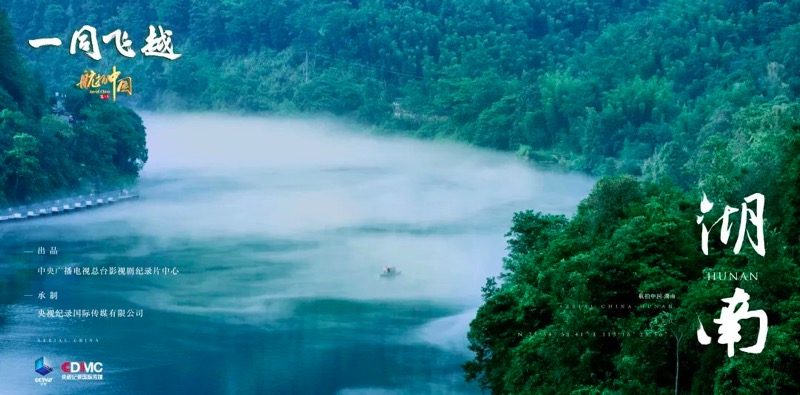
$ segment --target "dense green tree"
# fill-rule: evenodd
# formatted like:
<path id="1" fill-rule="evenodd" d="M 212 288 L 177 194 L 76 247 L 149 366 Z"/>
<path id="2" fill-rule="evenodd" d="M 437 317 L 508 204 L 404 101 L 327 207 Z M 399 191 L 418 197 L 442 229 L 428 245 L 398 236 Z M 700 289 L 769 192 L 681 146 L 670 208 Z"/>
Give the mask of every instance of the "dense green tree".
<path id="1" fill-rule="evenodd" d="M 710 256 L 704 256 L 699 247 L 699 234 L 695 219 L 698 212 L 697 190 L 688 193 L 668 184 L 642 183 L 628 176 L 601 180 L 571 220 L 530 212 L 516 214 L 509 238 L 509 254 L 500 279 L 491 279 L 484 291 L 484 302 L 471 325 L 468 337 L 476 358 L 464 365 L 468 378 L 497 394 L 562 393 L 657 393 L 792 393 L 800 383 L 791 365 L 800 357 L 800 349 L 788 338 L 798 333 L 795 307 L 800 270 L 792 258 L 798 245 L 785 243 L 782 235 L 770 231 L 766 240 L 769 253 L 765 259 L 749 251 L 738 257 L 730 253 L 731 246 L 714 243 Z M 715 327 L 710 318 L 719 314 L 721 299 L 732 296 L 735 285 L 744 288 L 751 295 L 750 308 L 767 310 L 770 320 L 767 350 L 758 355 L 739 355 L 730 359 L 716 345 L 702 346 L 696 340 L 697 318 L 702 317 L 706 328 Z M 702 276 L 709 271 L 732 272 L 758 272 L 769 279 L 756 282 L 707 282 Z M 650 301 L 639 299 L 642 294 L 676 294 L 676 299 Z M 755 340 L 755 326 L 743 324 L 743 342 Z M 779 185 L 763 189 L 768 199 L 779 197 Z M 770 218 L 782 214 L 771 210 Z M 652 301 L 662 307 L 647 307 Z M 608 305 L 634 308 L 612 308 Z"/>
<path id="2" fill-rule="evenodd" d="M 418 137 L 455 139 L 600 175 L 630 174 L 600 180 L 572 218 L 523 211 L 514 217 L 503 272 L 484 286 L 484 299 L 468 335 L 474 358 L 465 364 L 467 378 L 496 393 L 648 394 L 797 393 L 800 379 L 794 369 L 800 353 L 793 341 L 800 331 L 797 258 L 800 239 L 800 134 L 797 95 L 800 82 L 800 1 L 662 0 L 530 1 L 392 0 L 256 1 L 167 0 L 130 2 L 89 0 L 60 2 L 0 0 L 0 7 L 8 10 L 18 45 L 12 45 L 11 27 L 0 14 L 0 201 L 18 200 L 55 190 L 134 178 L 147 156 L 141 120 L 133 113 L 75 90 L 67 90 L 66 111 L 75 118 L 71 124 L 47 113 L 43 90 L 30 71 L 35 70 L 49 89 L 63 91 L 86 66 L 86 57 L 69 56 L 65 48 L 29 48 L 27 39 L 57 36 L 67 43 L 72 32 L 87 23 L 103 32 L 125 28 L 140 47 L 150 23 L 172 28 L 174 48 L 185 56 L 174 62 L 147 58 L 123 59 L 108 48 L 97 69 L 117 64 L 137 80 L 137 92 L 127 103 L 145 108 L 330 113 Z M 700 347 L 691 336 L 697 318 L 710 328 L 721 298 L 731 296 L 735 284 L 701 281 L 707 271 L 759 271 L 770 280 L 747 285 L 755 307 L 770 312 L 770 344 L 762 355 L 729 358 L 717 347 Z M 768 256 L 730 254 L 728 246 L 714 241 L 709 257 L 699 253 L 698 203 L 704 192 L 716 203 L 712 217 L 757 191 L 766 197 Z M 639 294 L 677 294 L 670 309 L 645 308 Z M 631 309 L 601 309 L 591 304 L 634 305 Z M 637 333 L 643 336 L 611 336 L 607 333 Z M 15 48 L 28 58 L 28 70 Z M 744 327 L 743 336 L 751 336 L 754 328 Z"/>
<path id="3" fill-rule="evenodd" d="M 41 178 L 39 162 L 36 156 L 38 143 L 35 137 L 25 133 L 20 133 L 13 136 L 13 141 L 12 148 L 5 153 L 3 166 L 7 174 L 7 179 L 5 183 L 8 187 L 8 195 L 11 199 L 20 200 L 37 192 L 38 187 L 37 183 Z"/>
<path id="4" fill-rule="evenodd" d="M 63 104 L 65 111 L 57 115 L 48 113 L 51 105 L 41 85 L 31 74 L 14 46 L 5 12 L 0 14 L 0 51 L 4 51 L 0 66 L 0 204 L 26 202 L 76 190 L 115 186 L 121 182 L 133 182 L 147 157 L 144 128 L 141 120 L 133 111 L 102 100 L 76 88 L 67 89 L 68 96 Z M 46 7 L 46 15 L 53 15 L 59 8 Z M 64 20 L 56 19 L 50 27 L 57 28 Z"/>
<path id="5" fill-rule="evenodd" d="M 723 109 L 732 114 L 748 105 L 784 98 L 792 100 L 798 87 L 796 41 L 800 5 L 797 1 L 756 3 L 719 0 L 698 4 L 682 0 L 650 2 L 597 1 L 593 2 L 467 2 L 455 0 L 382 2 L 376 1 L 198 1 L 178 0 L 123 2 L 72 1 L 56 6 L 39 0 L 22 7 L 22 3 L 0 2 L 8 10 L 18 32 L 17 41 L 50 88 L 62 88 L 64 75 L 79 75 L 86 63 L 55 48 L 33 50 L 25 45 L 27 39 L 41 36 L 43 30 L 66 41 L 73 30 L 87 23 L 97 25 L 100 32 L 124 27 L 141 47 L 148 25 L 160 23 L 172 29 L 175 50 L 188 54 L 177 62 L 119 58 L 110 48 L 102 66 L 121 63 L 137 82 L 137 94 L 129 101 L 142 108 L 218 109 L 256 112 L 296 110 L 329 112 L 423 137 L 450 137 L 483 146 L 512 150 L 530 146 L 528 158 L 554 159 L 563 165 L 601 175 L 622 172 L 643 175 L 641 164 L 650 158 L 649 177 L 655 163 L 664 163 L 664 144 L 678 139 L 685 150 L 699 150 L 708 138 L 696 138 L 704 125 L 720 125 L 712 120 Z M 661 175 L 686 185 L 691 176 L 679 165 L 661 168 Z M 24 96 L 20 83 L 4 89 L 13 98 Z M 400 102 L 404 110 L 386 117 L 388 107 Z M 671 162 L 693 158 L 671 150 Z"/>

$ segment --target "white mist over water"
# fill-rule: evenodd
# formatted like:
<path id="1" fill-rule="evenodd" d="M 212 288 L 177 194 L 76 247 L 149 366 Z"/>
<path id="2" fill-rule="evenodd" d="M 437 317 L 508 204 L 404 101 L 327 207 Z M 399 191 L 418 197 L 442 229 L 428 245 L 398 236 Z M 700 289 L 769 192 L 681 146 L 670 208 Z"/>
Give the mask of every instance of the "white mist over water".
<path id="1" fill-rule="evenodd" d="M 350 299 L 453 299 L 475 304 L 486 277 L 498 274 L 505 251 L 504 233 L 509 229 L 513 212 L 527 209 L 570 214 L 594 183 L 589 177 L 537 170 L 508 155 L 458 145 L 374 136 L 350 131 L 354 127 L 325 120 L 286 120 L 206 114 L 178 115 L 144 114 L 148 135 L 149 160 L 142 174 L 141 200 L 128 206 L 94 211 L 78 219 L 87 222 L 123 221 L 128 226 L 102 230 L 105 236 L 116 231 L 146 235 L 157 243 L 153 248 L 168 248 L 175 242 L 209 243 L 221 247 L 244 238 L 256 243 L 279 239 L 309 244 L 305 248 L 267 254 L 291 261 L 303 261 L 289 278 L 278 279 L 285 286 L 258 294 L 280 297 L 336 297 Z M 383 265 L 396 266 L 403 272 L 397 281 L 379 281 L 377 276 Z M 240 284 L 219 282 L 220 278 L 207 276 L 204 281 L 210 287 L 237 288 Z M 210 308 L 216 303 L 226 298 L 209 300 Z M 228 251 L 232 261 L 237 251 Z"/>
<path id="2" fill-rule="evenodd" d="M 277 294 L 304 297 L 334 297 L 360 299 L 389 298 L 417 299 L 446 298 L 467 299 L 474 302 L 487 276 L 498 274 L 505 246 L 503 235 L 508 229 L 513 212 L 528 208 L 569 213 L 592 185 L 590 178 L 536 171 L 510 156 L 461 146 L 392 138 L 379 138 L 349 132 L 346 125 L 320 121 L 276 120 L 208 115 L 147 116 L 150 158 L 143 174 L 144 181 L 181 177 L 160 189 L 144 190 L 143 216 L 129 219 L 146 233 L 167 239 L 188 237 L 211 240 L 222 238 L 245 237 L 264 240 L 275 238 L 313 242 L 315 246 L 285 256 L 309 263 L 292 277 L 279 280 L 287 286 Z M 399 282 L 376 281 L 382 265 L 397 265 L 403 273 Z"/>
<path id="3" fill-rule="evenodd" d="M 476 307 L 485 278 L 499 273 L 505 250 L 504 234 L 509 228 L 513 212 L 526 209 L 570 214 L 594 183 L 589 177 L 536 170 L 509 155 L 459 145 L 374 136 L 353 132 L 353 126 L 324 120 L 274 119 L 207 114 L 166 115 L 144 114 L 148 135 L 149 159 L 142 173 L 142 200 L 123 208 L 96 211 L 78 219 L 85 222 L 118 220 L 128 224 L 116 230 L 149 236 L 157 245 L 142 248 L 171 248 L 176 241 L 204 244 L 230 249 L 211 265 L 225 267 L 224 272 L 203 276 L 203 265 L 183 271 L 198 273 L 192 284 L 137 296 L 151 299 L 157 308 L 199 313 L 236 312 L 292 313 L 282 303 L 285 299 L 323 297 L 363 300 L 383 299 L 444 300 Z M 249 280 L 259 268 L 252 263 L 243 263 L 235 245 L 240 239 L 266 243 L 276 239 L 309 244 L 304 248 L 247 257 L 254 261 L 279 257 L 284 264 L 295 263 L 288 278 Z M 394 282 L 377 278 L 383 265 L 397 266 L 402 273 Z M 271 299 L 277 303 L 253 305 L 253 301 Z M 212 295 L 198 304 L 193 298 Z M 104 237 L 113 231 L 103 226 Z"/>
<path id="4" fill-rule="evenodd" d="M 513 212 L 528 209 L 569 214 L 594 184 L 588 177 L 538 171 L 508 155 L 457 145 L 372 136 L 352 132 L 352 126 L 325 121 L 283 120 L 205 115 L 168 116 L 146 115 L 150 159 L 143 174 L 143 181 L 180 178 L 143 193 L 157 195 L 143 202 L 142 217 L 127 219 L 146 233 L 167 239 L 187 237 L 212 241 L 219 238 L 245 237 L 257 240 L 275 238 L 313 242 L 314 246 L 283 254 L 285 261 L 301 263 L 286 277 L 256 282 L 246 294 L 228 294 L 226 298 L 208 299 L 205 309 L 240 309 L 252 312 L 254 301 L 275 300 L 264 306 L 264 314 L 292 314 L 282 300 L 320 297 L 359 300 L 389 299 L 441 301 L 462 304 L 468 311 L 421 327 L 421 339 L 450 349 L 465 345 L 464 337 L 486 277 L 498 274 L 505 251 L 504 233 L 508 230 Z M 209 277 L 188 292 L 194 294 L 223 286 L 241 289 L 241 284 L 222 284 L 218 278 Z M 384 265 L 398 266 L 402 276 L 386 282 L 376 275 Z"/>
<path id="5" fill-rule="evenodd" d="M 481 302 L 480 291 L 487 277 L 500 273 L 506 245 L 503 235 L 509 230 L 513 213 L 525 209 L 570 214 L 595 182 L 586 176 L 536 169 L 509 155 L 448 143 L 370 136 L 353 126 L 329 120 L 298 120 L 199 114 L 173 115 L 143 114 L 148 134 L 149 161 L 142 172 L 139 201 L 62 217 L 51 218 L 37 226 L 38 233 L 76 242 L 100 242 L 115 238 L 130 239 L 132 244 L 112 254 L 127 259 L 166 259 L 164 266 L 178 266 L 182 273 L 173 280 L 153 279 L 146 283 L 116 282 L 91 292 L 114 294 L 149 311 L 192 316 L 232 325 L 244 324 L 267 331 L 296 331 L 306 337 L 302 347 L 345 350 L 365 342 L 432 345 L 466 359 L 466 330 Z M 407 393 L 415 390 L 391 388 L 341 388 L 341 393 Z M 445 382 L 427 383 L 433 388 L 447 388 L 464 375 L 454 370 Z M 380 279 L 382 266 L 396 266 L 402 273 L 395 279 Z M 197 349 L 210 346 L 199 344 L 186 334 L 184 342 Z M 106 250 L 95 259 L 109 259 Z"/>

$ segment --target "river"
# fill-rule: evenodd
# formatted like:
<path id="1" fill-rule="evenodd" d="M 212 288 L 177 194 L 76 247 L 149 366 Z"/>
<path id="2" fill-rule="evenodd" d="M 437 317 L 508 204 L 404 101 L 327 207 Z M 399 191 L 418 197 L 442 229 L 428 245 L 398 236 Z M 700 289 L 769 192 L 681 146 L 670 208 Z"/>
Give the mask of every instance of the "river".
<path id="1" fill-rule="evenodd" d="M 481 301 L 480 291 L 487 277 L 499 274 L 506 251 L 504 236 L 514 212 L 527 209 L 570 215 L 595 182 L 586 176 L 530 167 L 509 155 L 448 143 L 373 136 L 355 131 L 355 126 L 324 119 L 274 119 L 203 114 L 181 115 L 144 114 L 150 158 L 142 173 L 138 201 L 75 214 L 0 226 L 0 395 L 51 394 L 480 394 L 475 385 L 465 383 L 460 365 L 470 358 L 466 338 L 467 327 Z M 39 273 L 37 269 L 76 267 L 169 268 L 169 275 L 72 275 Z M 141 317 L 40 318 L 38 310 L 123 309 L 141 312 Z M 103 381 L 63 381 L 61 363 L 68 361 L 102 362 Z M 47 385 L 35 381 L 34 361 L 44 355 L 52 366 Z M 392 279 L 379 278 L 383 265 L 396 266 L 402 274 Z"/>

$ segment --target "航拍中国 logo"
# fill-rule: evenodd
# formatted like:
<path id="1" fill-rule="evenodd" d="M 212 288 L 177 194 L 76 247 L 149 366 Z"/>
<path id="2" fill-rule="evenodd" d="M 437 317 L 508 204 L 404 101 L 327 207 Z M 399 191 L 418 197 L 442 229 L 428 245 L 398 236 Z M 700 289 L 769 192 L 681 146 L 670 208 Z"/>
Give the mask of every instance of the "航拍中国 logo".
<path id="1" fill-rule="evenodd" d="M 52 372 L 52 368 L 48 360 L 45 357 L 41 357 L 35 361 L 35 371 L 42 376 L 46 376 L 48 374 Z M 52 382 L 53 378 L 40 377 L 35 378 L 35 382 L 43 386 L 44 386 Z"/>
<path id="2" fill-rule="evenodd" d="M 92 70 L 87 70 L 81 75 L 80 80 L 76 85 L 79 89 L 88 90 L 92 94 L 99 94 L 102 100 L 108 100 L 110 97 L 114 102 L 118 93 L 122 93 L 132 95 L 132 81 L 131 77 L 120 78 L 121 72 L 114 66 L 111 73 L 107 75 L 100 74 Z M 102 89 L 105 85 L 110 85 L 110 89 Z"/>
<path id="3" fill-rule="evenodd" d="M 83 381 L 87 380 L 96 381 L 103 380 L 103 372 L 104 368 L 102 362 L 72 362 L 68 361 L 61 364 L 61 369 L 64 373 L 62 376 L 62 380 L 76 381 Z"/>

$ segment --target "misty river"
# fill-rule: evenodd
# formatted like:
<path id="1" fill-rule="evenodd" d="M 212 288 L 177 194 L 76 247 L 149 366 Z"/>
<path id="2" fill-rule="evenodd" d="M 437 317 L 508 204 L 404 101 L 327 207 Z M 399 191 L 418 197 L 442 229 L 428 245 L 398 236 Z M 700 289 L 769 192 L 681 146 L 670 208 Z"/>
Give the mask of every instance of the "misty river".
<path id="1" fill-rule="evenodd" d="M 509 155 L 448 143 L 369 135 L 351 125 L 323 119 L 306 120 L 210 115 L 143 115 L 148 134 L 149 160 L 141 174 L 139 201 L 23 223 L 0 225 L 0 361 L 0 393 L 5 395 L 50 394 L 479 394 L 477 386 L 465 383 L 461 364 L 470 359 L 465 332 L 480 303 L 485 278 L 499 274 L 513 212 L 528 209 L 570 215 L 595 182 L 587 176 L 534 168 Z M 143 276 L 39 275 L 38 267 L 176 267 L 180 274 Z M 38 309 L 102 309 L 142 309 L 142 318 L 39 318 Z M 63 361 L 102 361 L 103 381 L 78 383 L 61 380 Z M 34 361 L 43 355 L 53 362 L 53 382 L 44 387 L 35 382 Z M 379 278 L 383 266 L 396 266 L 402 274 L 392 279 Z M 41 246 L 58 248 L 57 256 L 25 253 Z"/>

